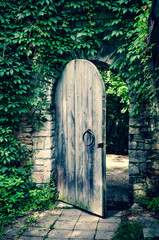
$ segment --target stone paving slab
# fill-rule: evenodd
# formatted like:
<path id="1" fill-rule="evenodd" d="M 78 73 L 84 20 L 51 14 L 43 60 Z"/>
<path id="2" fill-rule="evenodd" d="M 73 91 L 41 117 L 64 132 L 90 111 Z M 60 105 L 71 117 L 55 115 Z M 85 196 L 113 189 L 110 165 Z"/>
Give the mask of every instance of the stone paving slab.
<path id="1" fill-rule="evenodd" d="M 2 236 L 0 239 L 3 240 L 17 240 L 17 236 Z"/>
<path id="2" fill-rule="evenodd" d="M 34 237 L 28 236 L 30 237 L 26 236 L 23 236 L 18 239 L 20 240 L 43 240 L 45 238 L 41 237 Z"/>
<path id="3" fill-rule="evenodd" d="M 88 213 L 82 212 L 82 213 L 79 218 L 79 221 L 84 222 L 98 222 L 99 221 L 99 217 Z"/>
<path id="4" fill-rule="evenodd" d="M 53 210 L 49 210 L 42 212 L 37 213 L 38 218 L 35 224 L 33 224 L 27 229 L 25 231 L 21 237 L 17 234 L 26 226 L 27 220 L 22 218 L 22 225 L 20 225 L 20 219 L 12 225 L 12 227 L 5 232 L 1 239 L 4 240 L 43 240 L 46 238 L 49 240 L 53 240 L 57 239 L 64 240 L 83 240 L 111 240 L 114 235 L 116 230 L 120 224 L 122 217 L 127 218 L 130 222 L 133 220 L 139 220 L 143 223 L 145 240 L 147 240 L 155 234 L 159 234 L 159 225 L 154 225 L 156 219 L 152 216 L 143 212 L 132 212 L 112 211 L 108 211 L 106 219 L 100 217 L 73 207 L 69 208 L 64 208 L 64 203 L 62 203 L 60 208 Z M 155 240 L 159 238 L 151 238 Z"/>
<path id="5" fill-rule="evenodd" d="M 68 240 L 92 240 L 92 238 L 71 238 Z M 93 237 L 93 239 L 94 239 L 94 238 Z"/>
<path id="6" fill-rule="evenodd" d="M 81 210 L 77 209 L 63 209 L 62 214 L 63 215 L 67 214 L 67 216 L 78 216 L 83 212 Z"/>
<path id="7" fill-rule="evenodd" d="M 9 237 L 10 236 L 15 236 L 24 228 L 18 227 L 13 227 L 15 228 L 8 229 L 5 233 L 5 235 Z"/>
<path id="8" fill-rule="evenodd" d="M 38 219 L 34 225 L 29 227 L 23 234 L 19 239 L 17 233 L 22 229 L 14 227 L 13 229 L 8 230 L 8 234 L 14 235 L 16 238 L 14 239 L 27 240 L 44 240 L 45 237 L 50 240 L 53 239 L 61 239 L 59 240 L 65 239 L 70 240 L 77 239 L 75 240 L 81 239 L 85 240 L 102 239 L 112 239 L 108 237 L 112 235 L 120 223 L 120 215 L 117 213 L 113 212 L 108 212 L 108 217 L 105 219 L 82 210 L 74 208 L 64 208 L 64 204 L 62 204 L 62 209 L 50 210 L 40 213 Z M 8 239 L 13 240 L 13 238 Z M 113 214 L 114 214 L 115 213 L 115 218 Z"/>
<path id="9" fill-rule="evenodd" d="M 47 215 L 60 215 L 63 211 L 63 209 L 56 209 L 54 210 L 49 211 L 48 210 Z"/>
<path id="10" fill-rule="evenodd" d="M 74 208 L 74 206 L 70 204 L 60 201 L 58 204 L 57 208 L 59 209 L 62 208 L 67 209 L 65 208 L 69 209 Z"/>
<path id="11" fill-rule="evenodd" d="M 92 238 L 71 238 L 68 240 L 92 240 Z M 94 239 L 94 238 L 93 237 L 93 239 Z"/>
<path id="12" fill-rule="evenodd" d="M 97 226 L 97 222 L 86 222 L 84 223 L 80 221 L 78 221 L 74 229 L 75 230 L 96 230 Z"/>
<path id="13" fill-rule="evenodd" d="M 99 219 L 99 223 L 111 223 L 120 224 L 121 223 L 121 219 L 118 217 L 111 217 L 109 218 L 105 218 L 107 219 L 103 218 L 105 219 L 101 218 Z"/>
<path id="14" fill-rule="evenodd" d="M 36 226 L 42 227 L 45 228 L 50 228 L 51 225 L 56 221 L 57 221 L 57 220 L 59 217 L 59 215 L 54 215 L 56 216 L 50 215 L 48 216 L 46 216 L 40 219 L 36 222 Z"/>
<path id="15" fill-rule="evenodd" d="M 84 230 L 86 231 L 78 230 L 74 230 L 71 236 L 71 238 L 73 238 L 77 239 L 77 238 L 81 239 L 86 238 L 90 239 L 94 239 L 95 231 L 96 230 Z"/>
<path id="16" fill-rule="evenodd" d="M 106 223 L 99 223 L 98 226 L 98 231 L 105 230 L 109 231 L 108 232 L 112 231 L 116 231 L 117 227 L 118 229 L 119 224 L 117 223 L 108 223 L 104 222 Z"/>
<path id="17" fill-rule="evenodd" d="M 70 230 L 61 230 L 53 229 L 55 230 L 51 230 L 48 235 L 48 238 L 46 238 L 50 240 L 53 239 L 69 239 L 72 233 L 72 231 Z"/>
<path id="18" fill-rule="evenodd" d="M 68 214 L 61 214 L 58 219 L 58 221 L 77 221 L 79 217 L 77 214 L 77 216 L 75 215 L 70 216 L 72 215 L 68 216 L 66 215 Z"/>
<path id="19" fill-rule="evenodd" d="M 95 238 L 95 240 L 103 240 L 101 239 L 107 240 L 111 240 L 114 235 L 114 232 L 113 231 L 109 232 L 106 228 L 106 230 L 102 231 L 104 230 L 100 231 L 97 231 Z"/>
<path id="20" fill-rule="evenodd" d="M 77 222 L 78 221 L 57 221 L 53 227 L 55 229 L 72 230 L 73 230 Z"/>
<path id="21" fill-rule="evenodd" d="M 47 228 L 42 228 L 34 227 L 30 227 L 24 232 L 23 236 L 27 236 L 40 237 L 44 237 L 49 231 L 49 229 Z"/>

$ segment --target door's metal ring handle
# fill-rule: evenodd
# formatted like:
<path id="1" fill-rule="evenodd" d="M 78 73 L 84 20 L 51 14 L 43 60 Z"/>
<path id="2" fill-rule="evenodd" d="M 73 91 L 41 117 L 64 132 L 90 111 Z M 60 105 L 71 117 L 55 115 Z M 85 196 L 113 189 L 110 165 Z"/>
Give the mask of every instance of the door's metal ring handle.
<path id="1" fill-rule="evenodd" d="M 86 131 L 85 131 L 82 138 L 85 145 L 88 146 L 92 146 L 94 142 L 95 138 L 94 133 L 89 129 Z M 85 138 L 85 136 L 87 133 L 91 135 L 92 139 L 90 143 L 86 143 Z"/>

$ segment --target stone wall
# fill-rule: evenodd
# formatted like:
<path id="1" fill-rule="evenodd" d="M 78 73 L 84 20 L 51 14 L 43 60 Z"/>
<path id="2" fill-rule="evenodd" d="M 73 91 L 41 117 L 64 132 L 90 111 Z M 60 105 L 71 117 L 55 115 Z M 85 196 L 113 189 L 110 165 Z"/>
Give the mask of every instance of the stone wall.
<path id="1" fill-rule="evenodd" d="M 140 195 L 145 195 L 145 187 L 154 188 L 158 187 L 159 175 L 159 144 L 157 143 L 159 139 L 158 129 L 158 121 L 157 117 L 155 118 L 144 116 L 136 117 L 130 117 L 129 124 L 129 180 L 132 185 L 134 194 L 134 200 L 136 201 Z M 130 108 L 130 112 L 134 103 L 131 99 Z"/>
<path id="2" fill-rule="evenodd" d="M 27 119 L 22 119 L 22 123 L 19 130 L 17 136 L 18 134 L 18 139 L 21 143 L 22 146 L 25 145 L 27 146 L 27 148 L 30 152 L 31 153 L 33 149 L 33 145 L 32 132 L 32 123 Z"/>
<path id="3" fill-rule="evenodd" d="M 55 168 L 55 112 L 52 106 L 53 93 L 52 89 L 54 88 L 54 80 L 52 79 L 48 79 L 52 82 L 51 83 L 46 90 L 47 98 L 50 105 L 50 112 L 47 113 L 47 110 L 44 116 L 47 120 L 41 125 L 43 126 L 39 129 L 41 130 L 34 131 L 32 135 L 33 141 L 33 149 L 34 153 L 33 158 L 34 165 L 32 177 L 33 177 L 35 183 L 39 184 L 43 184 L 49 182 L 53 175 L 53 172 Z"/>
<path id="4" fill-rule="evenodd" d="M 136 201 L 140 195 L 140 194 L 145 195 L 145 187 L 155 188 L 159 188 L 159 115 L 155 117 L 150 117 L 143 114 L 142 116 L 134 117 L 130 116 L 129 123 L 129 179 L 132 189 L 134 197 L 134 201 Z M 125 61 L 125 54 L 123 53 L 121 54 L 117 53 L 118 47 L 117 45 L 111 46 L 107 45 L 102 48 L 98 55 L 91 59 L 89 59 L 100 64 L 105 64 L 105 69 L 109 68 L 111 64 L 119 60 Z M 132 110 L 135 103 L 135 99 L 130 92 L 130 114 Z M 158 82 L 156 81 L 154 75 L 154 79 L 151 80 L 153 91 L 157 91 Z M 152 63 L 150 67 L 153 73 L 153 68 Z M 159 105 L 159 93 L 157 101 Z M 159 106 L 157 107 L 157 113 L 159 110 Z M 118 69 L 115 70 L 118 72 Z"/>
<path id="5" fill-rule="evenodd" d="M 144 194 L 145 187 L 148 185 L 154 187 L 158 182 L 159 165 L 158 161 L 159 151 L 159 145 L 157 142 L 158 138 L 154 137 L 154 133 L 158 133 L 159 129 L 158 122 L 158 118 L 148 118 L 143 116 L 140 118 L 130 117 L 129 126 L 129 166 L 130 184 L 132 184 L 132 188 L 134 193 L 134 200 L 136 200 L 140 194 Z M 55 111 L 53 108 L 50 113 L 46 115 L 47 120 L 39 131 L 34 132 L 32 135 L 33 140 L 34 158 L 34 166 L 33 175 L 34 181 L 38 184 L 49 182 L 49 179 L 54 175 L 55 167 Z M 54 93 L 51 89 L 55 89 L 53 82 L 49 87 L 47 91 L 47 95 L 51 106 L 53 106 L 54 98 Z M 130 111 L 131 111 L 135 102 L 132 97 L 130 104 Z"/>
<path id="6" fill-rule="evenodd" d="M 158 117 L 153 118 L 145 116 L 146 117 L 141 116 L 136 118 L 134 117 L 130 117 L 129 124 L 129 169 L 130 183 L 132 187 L 134 195 L 135 202 L 140 194 L 145 194 L 145 186 L 154 187 L 159 186 L 159 121 Z M 54 175 L 55 170 L 55 119 L 54 100 L 55 80 L 51 79 L 51 83 L 47 89 L 47 95 L 50 106 L 51 111 L 45 114 L 46 120 L 41 129 L 37 131 L 32 132 L 32 126 L 30 122 L 24 121 L 23 127 L 20 130 L 19 135 L 19 139 L 26 144 L 30 150 L 34 152 L 33 156 L 34 167 L 32 176 L 37 184 L 43 184 L 49 182 Z M 130 103 L 130 113 L 132 110 L 133 106 L 135 102 L 133 98 L 131 98 Z"/>

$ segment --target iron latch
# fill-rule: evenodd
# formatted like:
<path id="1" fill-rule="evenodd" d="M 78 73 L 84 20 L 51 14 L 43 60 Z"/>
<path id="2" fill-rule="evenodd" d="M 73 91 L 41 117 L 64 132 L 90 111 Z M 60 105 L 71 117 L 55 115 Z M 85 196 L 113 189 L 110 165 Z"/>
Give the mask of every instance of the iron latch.
<path id="1" fill-rule="evenodd" d="M 103 148 L 104 147 L 104 143 L 98 143 L 97 148 Z"/>

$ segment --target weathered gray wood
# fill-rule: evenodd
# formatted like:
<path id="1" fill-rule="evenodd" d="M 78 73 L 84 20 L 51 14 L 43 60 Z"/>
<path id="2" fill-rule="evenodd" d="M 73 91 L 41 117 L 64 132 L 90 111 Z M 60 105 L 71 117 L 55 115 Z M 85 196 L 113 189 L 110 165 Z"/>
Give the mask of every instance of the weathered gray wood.
<path id="1" fill-rule="evenodd" d="M 60 199 L 64 200 L 70 203 L 104 217 L 106 208 L 105 195 L 105 176 L 106 172 L 105 165 L 105 148 L 97 148 L 98 143 L 105 142 L 105 91 L 103 81 L 96 67 L 90 62 L 86 60 L 73 60 L 65 68 L 61 77 L 58 82 L 56 92 L 55 102 L 56 108 L 56 149 L 57 181 Z M 95 136 L 95 143 L 91 146 L 85 146 L 82 140 L 83 133 L 88 129 L 91 129 Z M 85 140 L 89 142 L 91 138 L 88 133 L 85 136 Z"/>

